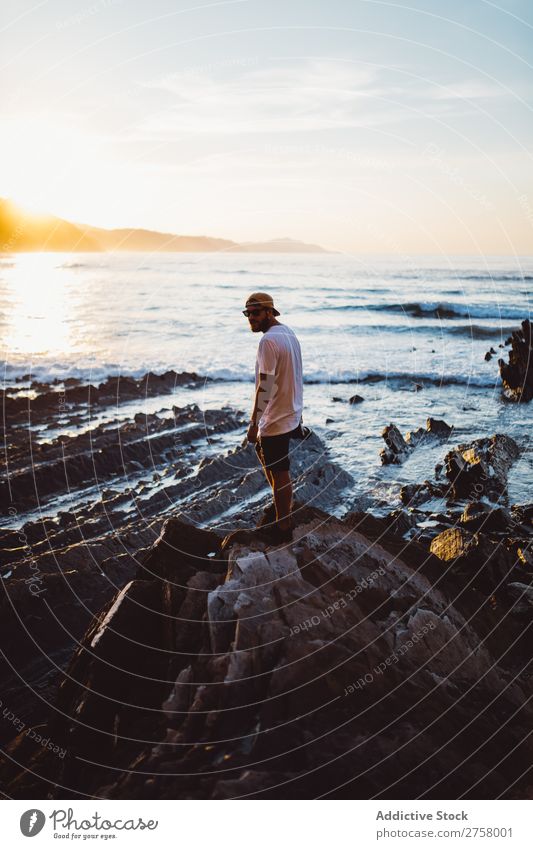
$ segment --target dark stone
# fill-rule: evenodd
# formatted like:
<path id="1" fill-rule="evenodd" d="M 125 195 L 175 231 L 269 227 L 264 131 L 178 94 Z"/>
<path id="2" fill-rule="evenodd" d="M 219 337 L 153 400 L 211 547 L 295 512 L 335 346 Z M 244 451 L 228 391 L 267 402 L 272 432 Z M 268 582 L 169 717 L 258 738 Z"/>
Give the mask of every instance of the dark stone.
<path id="1" fill-rule="evenodd" d="M 428 499 L 429 495 L 427 488 L 424 484 L 407 484 L 402 486 L 400 492 L 400 498 L 402 503 L 407 506 L 412 506 Z"/>
<path id="2" fill-rule="evenodd" d="M 501 589 L 508 583 L 519 578 L 521 572 L 519 559 L 513 549 L 503 541 L 496 541 L 481 533 L 472 534 L 458 527 L 445 530 L 432 540 L 430 547 L 431 553 L 450 565 L 455 572 L 471 582 L 474 587 L 489 595 Z"/>
<path id="3" fill-rule="evenodd" d="M 420 444 L 427 438 L 428 434 L 424 428 L 421 427 L 416 430 L 412 431 L 408 431 L 406 435 L 406 443 L 411 449 Z"/>
<path id="4" fill-rule="evenodd" d="M 409 452 L 409 447 L 398 429 L 394 424 L 390 424 L 382 431 L 382 438 L 386 441 L 387 448 L 382 450 L 380 453 L 382 464 L 400 464 L 405 460 Z"/>
<path id="5" fill-rule="evenodd" d="M 460 528 L 451 528 L 445 530 L 433 539 L 430 548 L 430 552 L 445 562 L 455 560 L 460 556 L 464 554 L 474 537 L 466 531 Z"/>
<path id="6" fill-rule="evenodd" d="M 217 555 L 223 538 L 214 532 L 198 528 L 177 518 L 170 518 L 165 521 L 160 536 L 145 557 L 136 577 L 147 579 L 156 578 L 184 583 L 197 571 L 219 572 L 224 570 L 225 564 L 218 559 Z"/>
<path id="7" fill-rule="evenodd" d="M 382 436 L 387 445 L 387 449 L 383 449 L 380 453 L 382 464 L 399 464 L 404 462 L 414 448 L 430 440 L 439 439 L 448 439 L 454 429 L 442 420 L 429 417 L 426 423 L 426 428 L 421 428 L 407 433 L 405 440 L 397 427 L 393 424 L 386 427 L 382 432 Z"/>
<path id="8" fill-rule="evenodd" d="M 461 522 L 470 532 L 481 530 L 486 533 L 493 532 L 504 532 L 508 531 L 513 520 L 510 512 L 502 507 L 492 507 L 481 502 L 475 502 L 467 505 L 461 517 Z"/>
<path id="9" fill-rule="evenodd" d="M 533 528 L 533 504 L 517 504 L 512 506 L 511 510 L 514 518 L 526 527 L 530 533 Z"/>
<path id="10" fill-rule="evenodd" d="M 349 399 L 349 404 L 353 405 L 358 404 L 364 401 L 364 398 L 361 396 L 356 394 L 356 395 L 351 396 Z"/>
<path id="11" fill-rule="evenodd" d="M 521 329 L 514 331 L 508 341 L 512 346 L 509 352 L 509 360 L 507 364 L 502 358 L 498 362 L 503 385 L 503 395 L 508 400 L 516 402 L 529 402 L 533 397 L 533 346 L 532 327 L 530 322 L 527 318 L 521 325 Z"/>
<path id="12" fill-rule="evenodd" d="M 499 498 L 506 493 L 508 471 L 520 452 L 516 442 L 511 438 L 503 434 L 497 434 L 492 437 L 475 440 L 471 443 L 460 445 L 445 456 L 445 473 L 451 484 L 451 493 L 453 498 L 471 500 L 486 496 L 494 500 Z"/>
<path id="13" fill-rule="evenodd" d="M 388 514 L 386 518 L 388 532 L 402 536 L 415 527 L 417 523 L 417 519 L 414 514 L 403 509 L 397 509 Z"/>
<path id="14" fill-rule="evenodd" d="M 452 433 L 454 427 L 449 425 L 444 421 L 430 417 L 427 420 L 426 428 L 427 432 L 441 439 L 448 439 Z"/>
<path id="15" fill-rule="evenodd" d="M 433 481 L 427 480 L 420 484 L 407 484 L 401 487 L 400 494 L 400 499 L 403 504 L 410 507 L 418 506 L 433 498 L 444 498 L 448 493 L 448 486 Z"/>
<path id="16" fill-rule="evenodd" d="M 368 798 L 381 796 L 436 799 L 526 797 L 533 746 L 522 730 L 533 722 L 533 709 L 524 695 L 530 685 L 521 671 L 530 659 L 530 641 L 521 639 L 531 596 L 521 569 L 514 575 L 513 553 L 465 530 L 434 547 L 443 560 L 396 535 L 406 517 L 403 510 L 382 519 L 354 513 L 342 521 L 312 508 L 300 508 L 293 544 L 267 551 L 236 542 L 228 546 L 217 573 L 204 566 L 218 535 L 170 519 L 146 557 L 153 578 L 132 580 L 94 617 L 74 655 L 45 722 L 47 736 L 67 750 L 65 759 L 16 737 L 0 765 L 5 795 L 19 799 L 63 799 L 66 786 L 72 798 L 147 799 L 302 798 Z M 485 594 L 497 592 L 498 581 L 509 587 L 500 611 Z M 516 599 L 526 599 L 514 617 L 508 614 Z"/>

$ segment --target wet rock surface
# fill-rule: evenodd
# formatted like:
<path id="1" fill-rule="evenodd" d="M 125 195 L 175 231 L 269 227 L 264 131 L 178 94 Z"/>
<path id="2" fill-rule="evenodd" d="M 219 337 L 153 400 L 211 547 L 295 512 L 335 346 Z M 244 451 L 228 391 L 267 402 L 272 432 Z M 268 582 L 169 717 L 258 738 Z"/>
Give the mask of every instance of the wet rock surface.
<path id="1" fill-rule="evenodd" d="M 510 338 L 511 349 L 509 353 L 509 359 L 507 363 L 502 359 L 498 360 L 499 367 L 503 385 L 503 395 L 508 400 L 516 402 L 530 402 L 533 398 L 533 334 L 530 320 L 526 319 L 522 323 L 520 329 L 513 332 Z"/>
<path id="2" fill-rule="evenodd" d="M 210 378 L 200 376 L 195 373 L 184 372 L 178 373 L 171 370 L 160 374 L 149 372 L 139 379 L 126 376 L 110 377 L 97 385 L 84 383 L 81 379 L 72 378 L 54 383 L 42 383 L 32 379 L 30 374 L 20 378 L 20 387 L 13 386 L 0 392 L 0 400 L 6 422 L 18 423 L 22 417 L 27 416 L 35 423 L 48 419 L 59 411 L 68 414 L 84 411 L 86 407 L 102 408 L 120 404 L 126 401 L 137 400 L 172 393 L 177 386 L 193 387 L 209 382 Z"/>
<path id="3" fill-rule="evenodd" d="M 6 510 L 14 502 L 20 511 L 35 508 L 55 495 L 59 496 L 73 488 L 95 486 L 103 487 L 117 477 L 134 480 L 143 472 L 155 472 L 158 467 L 164 464 L 164 475 L 188 470 L 183 461 L 183 451 L 192 443 L 237 429 L 243 422 L 242 416 L 233 411 L 201 411 L 197 405 L 192 404 L 185 408 L 174 407 L 170 416 L 137 414 L 132 420 L 97 425 L 77 435 L 60 435 L 48 441 L 34 440 L 31 431 L 25 431 L 25 439 L 11 446 L 9 454 L 9 476 L 0 486 L 0 506 Z"/>
<path id="4" fill-rule="evenodd" d="M 493 514 L 495 503 L 507 499 L 508 476 L 513 465 L 521 455 L 521 449 L 513 439 L 504 434 L 496 434 L 491 437 L 474 440 L 470 443 L 458 445 L 446 454 L 443 462 L 436 464 L 433 478 L 420 483 L 405 484 L 400 491 L 400 499 L 403 505 L 411 509 L 420 509 L 427 503 L 441 501 L 441 507 L 444 513 L 447 509 L 455 522 L 468 504 L 478 504 L 477 510 L 481 509 L 481 499 L 485 500 L 485 509 Z M 474 518 L 465 514 L 464 521 L 470 521 Z"/>
<path id="5" fill-rule="evenodd" d="M 387 447 L 383 449 L 380 454 L 382 464 L 400 464 L 404 462 L 415 447 L 428 441 L 448 440 L 453 431 L 453 427 L 448 425 L 445 421 L 429 417 L 425 429 L 419 428 L 415 431 L 408 432 L 405 440 L 396 425 L 390 424 L 384 428 L 382 435 Z"/>
<path id="6" fill-rule="evenodd" d="M 507 488 L 508 472 L 520 453 L 519 448 L 514 440 L 504 434 L 497 434 L 492 437 L 476 440 L 467 445 L 462 444 L 445 456 L 445 473 L 451 485 L 451 494 L 456 499 L 486 496 L 494 500 L 505 494 Z"/>
<path id="7" fill-rule="evenodd" d="M 102 390 L 101 408 L 108 413 L 93 421 L 81 402 L 31 430 L 17 418 L 8 442 L 9 486 L 2 493 L 14 524 L 0 532 L 0 567 L 4 590 L 0 613 L 3 695 L 1 776 L 8 795 L 17 798 L 370 798 L 526 798 L 531 788 L 531 621 L 533 617 L 532 504 L 509 504 L 508 478 L 522 448 L 502 433 L 448 449 L 453 429 L 439 418 L 404 436 L 392 425 L 388 435 L 394 464 L 443 451 L 432 478 L 405 484 L 379 515 L 347 508 L 354 481 L 331 457 L 317 434 L 291 443 L 295 530 L 292 544 L 273 547 L 251 532 L 247 543 L 221 548 L 223 538 L 235 529 L 267 525 L 272 521 L 271 495 L 253 449 L 242 440 L 247 418 L 235 409 L 201 410 L 196 404 L 121 415 L 110 384 Z M 130 393 L 146 391 L 150 382 L 135 381 Z M 51 387 L 33 387 L 46 396 Z"/>

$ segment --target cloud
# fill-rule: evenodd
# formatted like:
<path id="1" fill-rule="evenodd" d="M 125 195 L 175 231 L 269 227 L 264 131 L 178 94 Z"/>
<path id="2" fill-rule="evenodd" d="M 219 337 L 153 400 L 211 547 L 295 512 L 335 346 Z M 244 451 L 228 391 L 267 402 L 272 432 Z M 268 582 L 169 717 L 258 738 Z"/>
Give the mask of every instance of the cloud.
<path id="1" fill-rule="evenodd" d="M 209 136 L 296 133 L 363 127 L 378 127 L 412 120 L 415 114 L 451 116 L 461 100 L 479 100 L 500 97 L 506 93 L 495 84 L 479 79 L 456 80 L 444 86 L 414 77 L 405 69 L 380 67 L 333 59 L 304 59 L 275 65 L 260 63 L 256 58 L 223 61 L 170 74 L 143 84 L 145 91 L 157 95 L 158 109 L 148 110 L 133 131 L 134 139 L 147 141 L 180 139 L 192 134 Z"/>
<path id="2" fill-rule="evenodd" d="M 434 92 L 435 99 L 444 100 L 452 100 L 456 99 L 477 100 L 507 96 L 509 95 L 502 87 L 483 80 L 463 80 L 440 87 L 435 87 Z"/>
<path id="3" fill-rule="evenodd" d="M 242 61 L 175 73 L 146 84 L 146 88 L 170 95 L 167 107 L 147 116 L 136 129 L 143 137 L 169 138 L 191 133 L 201 134 L 286 133 L 382 124 L 401 117 L 401 109 L 391 109 L 379 99 L 388 92 L 379 82 L 380 69 L 324 60 L 308 60 L 276 67 L 262 67 Z"/>

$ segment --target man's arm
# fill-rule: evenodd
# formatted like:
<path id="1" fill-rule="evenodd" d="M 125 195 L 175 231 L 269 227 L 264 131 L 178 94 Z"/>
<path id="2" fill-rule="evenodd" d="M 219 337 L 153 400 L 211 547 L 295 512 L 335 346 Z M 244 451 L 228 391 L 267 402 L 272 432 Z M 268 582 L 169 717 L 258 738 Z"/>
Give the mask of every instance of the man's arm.
<path id="1" fill-rule="evenodd" d="M 274 383 L 274 375 L 260 372 L 259 377 L 258 384 L 256 389 L 253 409 L 247 433 L 247 438 L 249 442 L 253 443 L 257 442 L 258 432 L 258 423 L 272 397 L 272 391 Z"/>

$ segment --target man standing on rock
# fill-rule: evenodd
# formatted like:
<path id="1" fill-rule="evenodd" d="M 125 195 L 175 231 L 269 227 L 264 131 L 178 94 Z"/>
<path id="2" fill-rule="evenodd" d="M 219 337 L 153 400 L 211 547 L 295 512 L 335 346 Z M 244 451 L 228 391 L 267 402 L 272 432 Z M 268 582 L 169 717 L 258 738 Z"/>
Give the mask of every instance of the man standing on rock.
<path id="1" fill-rule="evenodd" d="M 264 334 L 259 342 L 255 370 L 255 399 L 247 436 L 249 442 L 255 444 L 255 449 L 273 492 L 274 504 L 264 517 L 271 521 L 262 528 L 261 533 L 275 543 L 290 542 L 292 538 L 292 486 L 290 474 L 289 443 L 291 438 L 302 438 L 303 383 L 301 349 L 297 338 L 292 329 L 276 320 L 279 312 L 275 307 L 271 295 L 256 291 L 248 297 L 243 313 L 248 319 L 251 332 Z"/>

